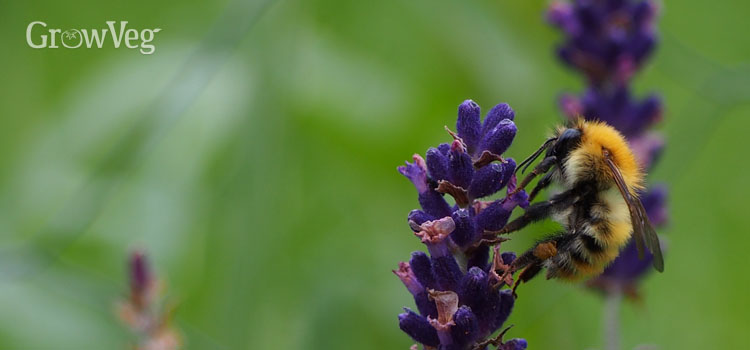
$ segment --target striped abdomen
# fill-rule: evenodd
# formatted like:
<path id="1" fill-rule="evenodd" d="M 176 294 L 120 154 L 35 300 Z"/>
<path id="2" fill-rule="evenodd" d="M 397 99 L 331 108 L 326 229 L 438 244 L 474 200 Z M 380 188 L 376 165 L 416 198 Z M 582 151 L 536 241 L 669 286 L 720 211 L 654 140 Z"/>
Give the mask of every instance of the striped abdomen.
<path id="1" fill-rule="evenodd" d="M 574 280 L 594 275 L 601 273 L 608 264 L 618 256 L 620 250 L 630 238 L 632 231 L 632 225 L 627 206 L 616 188 L 610 188 L 581 199 L 578 203 L 567 210 L 555 215 L 556 220 L 565 226 L 567 232 L 560 235 L 557 241 L 557 254 L 545 262 L 548 269 L 548 278 L 560 278 Z"/>

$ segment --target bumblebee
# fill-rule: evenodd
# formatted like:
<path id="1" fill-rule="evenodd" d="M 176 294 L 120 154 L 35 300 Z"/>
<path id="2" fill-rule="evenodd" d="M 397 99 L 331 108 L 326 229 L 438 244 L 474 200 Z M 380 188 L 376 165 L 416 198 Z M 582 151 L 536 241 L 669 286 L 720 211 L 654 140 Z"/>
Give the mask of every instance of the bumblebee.
<path id="1" fill-rule="evenodd" d="M 546 150 L 545 156 L 519 184 L 515 191 L 519 191 L 538 175 L 543 175 L 529 195 L 530 201 L 543 189 L 555 182 L 562 188 L 562 192 L 554 195 L 548 200 L 530 205 L 523 215 L 512 221 L 499 231 L 487 232 L 487 238 L 520 230 L 532 222 L 551 217 L 563 226 L 563 231 L 541 240 L 512 263 L 508 272 L 512 273 L 521 269 L 516 286 L 531 279 L 543 269 L 547 268 L 547 278 L 576 280 L 600 274 L 608 264 L 618 256 L 620 251 L 632 236 L 636 243 L 641 260 L 646 248 L 653 254 L 653 267 L 662 273 L 664 264 L 659 241 L 638 196 L 644 177 L 626 140 L 617 130 L 603 122 L 585 121 L 580 119 L 568 127 L 559 127 L 541 147 L 518 166 L 523 172 Z"/>

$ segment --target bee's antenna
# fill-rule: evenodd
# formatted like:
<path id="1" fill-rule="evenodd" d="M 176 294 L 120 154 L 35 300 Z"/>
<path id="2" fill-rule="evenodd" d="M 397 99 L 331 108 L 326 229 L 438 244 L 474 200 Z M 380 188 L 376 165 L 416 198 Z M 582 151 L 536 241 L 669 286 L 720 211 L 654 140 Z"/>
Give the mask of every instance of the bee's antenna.
<path id="1" fill-rule="evenodd" d="M 524 168 L 521 170 L 523 174 L 527 168 L 552 144 L 552 143 L 558 139 L 555 137 L 551 137 L 544 142 L 537 151 L 536 151 L 530 156 L 521 162 L 517 167 L 515 171 L 516 173 L 519 169 Z"/>

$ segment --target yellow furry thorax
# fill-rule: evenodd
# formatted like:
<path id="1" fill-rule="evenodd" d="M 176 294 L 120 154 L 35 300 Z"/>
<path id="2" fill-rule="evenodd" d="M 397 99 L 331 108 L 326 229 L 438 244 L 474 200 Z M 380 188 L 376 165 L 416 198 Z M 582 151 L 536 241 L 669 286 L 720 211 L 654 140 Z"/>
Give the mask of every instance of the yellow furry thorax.
<path id="1" fill-rule="evenodd" d="M 571 127 L 581 130 L 581 143 L 576 153 L 588 155 L 601 161 L 603 165 L 596 170 L 602 170 L 607 168 L 603 164 L 604 160 L 602 152 L 604 149 L 608 149 L 615 164 L 620 171 L 631 192 L 636 195 L 638 190 L 642 189 L 643 173 L 632 152 L 628 143 L 623 135 L 618 132 L 615 128 L 602 121 L 588 121 L 581 118 L 575 121 Z"/>

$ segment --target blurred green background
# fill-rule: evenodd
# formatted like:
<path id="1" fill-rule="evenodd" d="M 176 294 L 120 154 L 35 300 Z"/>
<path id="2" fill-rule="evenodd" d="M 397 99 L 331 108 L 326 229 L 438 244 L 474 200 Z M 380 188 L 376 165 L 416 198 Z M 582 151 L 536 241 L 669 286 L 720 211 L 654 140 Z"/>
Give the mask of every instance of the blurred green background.
<path id="1" fill-rule="evenodd" d="M 501 101 L 516 109 L 519 134 L 508 154 L 520 159 L 531 152 L 560 117 L 554 102 L 561 91 L 581 91 L 581 79 L 560 65 L 551 52 L 560 35 L 541 19 L 547 1 L 484 0 L 480 1 L 213 1 L 0 1 L 0 10 L 0 309 L 0 349 L 126 349 L 132 335 L 113 316 L 113 303 L 127 293 L 125 262 L 130 249 L 145 248 L 158 273 L 169 285 L 169 297 L 181 303 L 175 317 L 190 349 L 407 349 L 413 342 L 398 329 L 396 315 L 414 302 L 391 270 L 413 250 L 424 249 L 405 224 L 406 213 L 417 205 L 414 187 L 394 169 L 413 154 L 448 139 L 441 126 L 454 123 L 457 104 L 470 97 L 486 109 Z M 651 343 L 662 349 L 740 349 L 747 345 L 750 276 L 744 268 L 748 243 L 747 181 L 750 165 L 742 155 L 750 125 L 750 42 L 749 3 L 737 0 L 718 2 L 666 0 L 660 22 L 661 45 L 635 81 L 639 94 L 656 91 L 665 98 L 666 114 L 659 126 L 669 145 L 651 180 L 669 183 L 671 220 L 664 232 L 669 241 L 665 274 L 649 277 L 643 286 L 644 303 L 623 308 L 623 349 Z M 601 349 L 601 297 L 574 285 L 540 279 L 525 287 L 511 318 L 511 336 L 528 338 L 532 349 Z M 26 25 L 37 19 L 57 28 L 103 28 L 106 20 L 127 20 L 133 28 L 160 28 L 153 56 L 126 49 L 30 49 L 25 42 Z M 518 251 L 555 226 L 548 222 L 516 237 L 506 248 Z"/>

